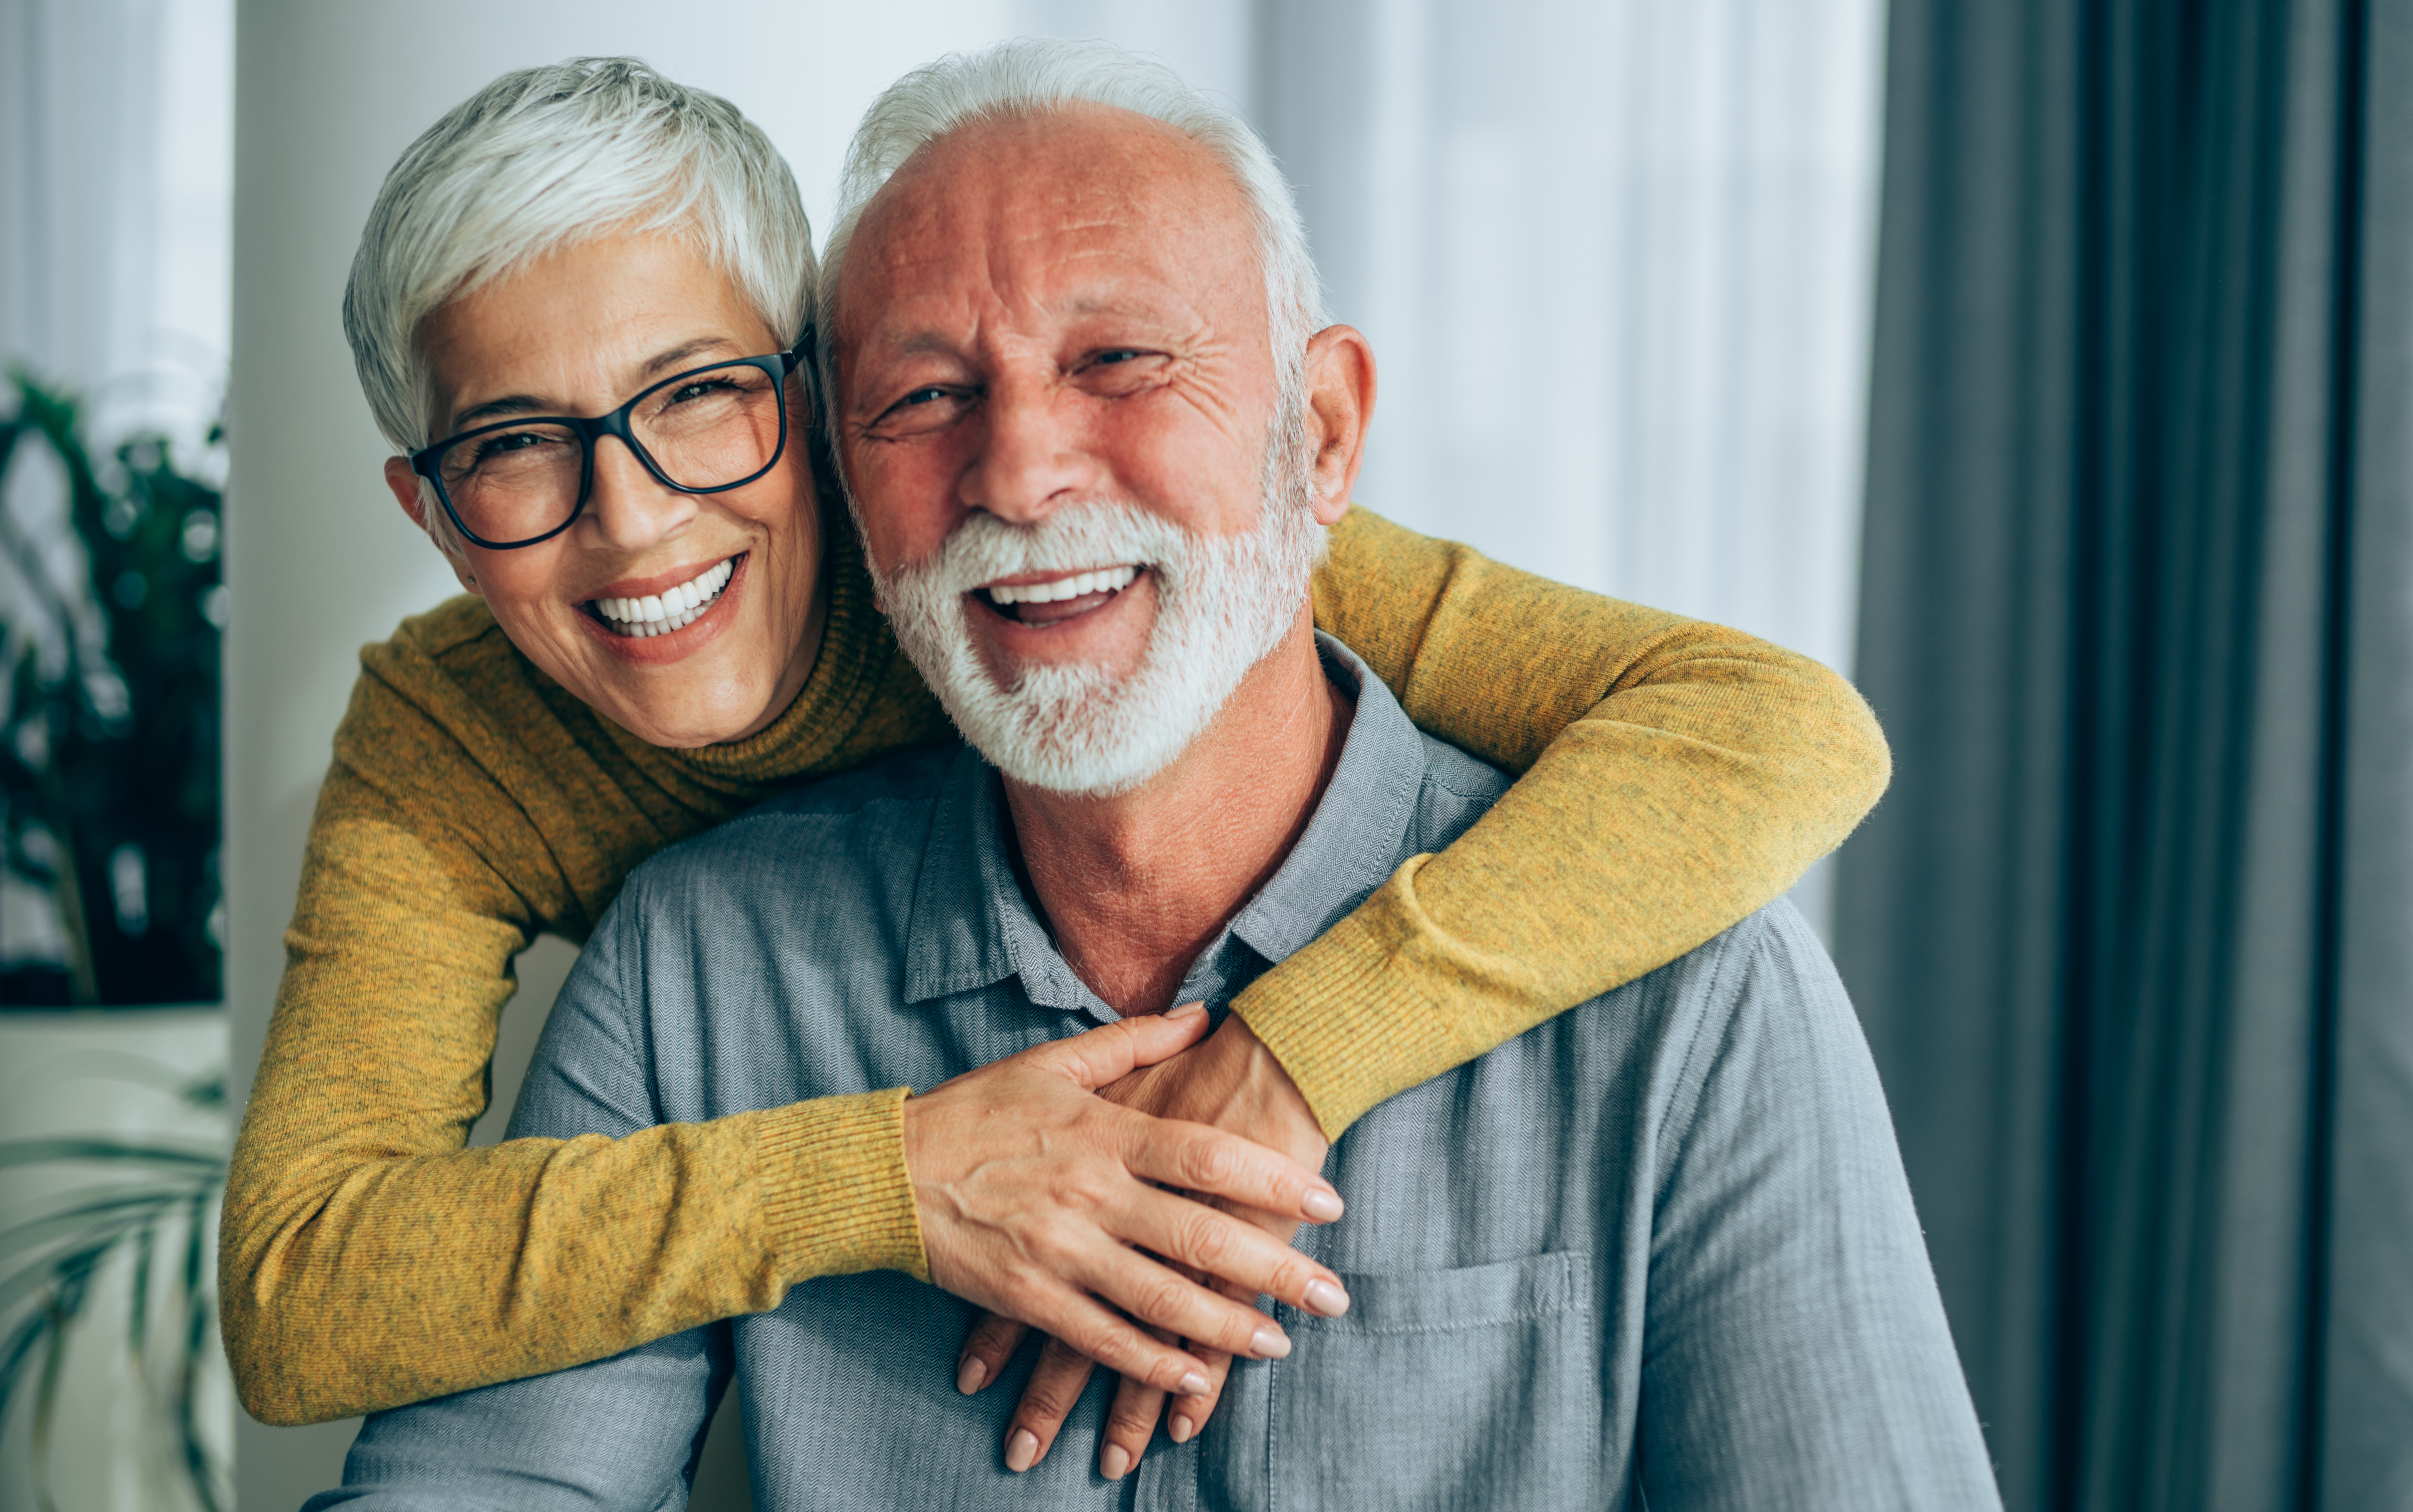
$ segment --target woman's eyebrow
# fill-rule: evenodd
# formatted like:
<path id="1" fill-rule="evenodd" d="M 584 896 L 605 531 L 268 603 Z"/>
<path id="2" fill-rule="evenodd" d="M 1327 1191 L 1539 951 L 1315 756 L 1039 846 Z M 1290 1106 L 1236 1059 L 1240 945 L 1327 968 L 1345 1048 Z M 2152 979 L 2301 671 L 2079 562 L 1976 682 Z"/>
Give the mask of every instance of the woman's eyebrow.
<path id="1" fill-rule="evenodd" d="M 532 414 L 559 412 L 551 403 L 531 395 L 523 394 L 493 399 L 454 414 L 450 427 L 456 432 L 481 420 Z M 638 379 L 649 378 L 688 363 L 689 360 L 719 348 L 733 348 L 738 345 L 727 336 L 703 336 L 663 350 L 645 361 L 637 371 Z"/>
<path id="2" fill-rule="evenodd" d="M 451 428 L 456 432 L 482 419 L 535 413 L 545 410 L 549 407 L 540 399 L 527 395 L 514 395 L 485 402 L 467 409 L 457 412 L 452 418 Z"/>
<path id="3" fill-rule="evenodd" d="M 677 367 L 691 359 L 718 348 L 734 348 L 737 344 L 727 336 L 710 336 L 698 338 L 662 351 L 648 360 L 640 371 L 641 375 L 650 377 Z"/>

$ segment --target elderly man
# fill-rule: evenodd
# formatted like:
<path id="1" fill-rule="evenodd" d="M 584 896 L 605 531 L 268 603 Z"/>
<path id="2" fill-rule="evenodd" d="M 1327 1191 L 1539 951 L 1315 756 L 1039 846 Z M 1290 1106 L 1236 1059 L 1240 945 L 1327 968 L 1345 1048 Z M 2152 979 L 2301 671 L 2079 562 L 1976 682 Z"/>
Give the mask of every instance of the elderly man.
<path id="1" fill-rule="evenodd" d="M 1307 580 L 1356 475 L 1375 380 L 1364 339 L 1324 322 L 1289 194 L 1248 128 L 1159 69 L 1090 46 L 1024 43 L 921 70 L 874 106 L 851 161 L 821 351 L 837 447 L 884 609 L 969 743 L 914 754 L 783 797 L 642 867 L 594 936 L 549 1025 L 513 1132 L 604 1135 L 900 1083 L 962 1102 L 965 1073 L 1094 1027 L 1220 1006 L 1415 857 L 1473 826 L 1508 787 L 1503 774 L 1418 733 L 1347 646 L 1313 631 Z M 577 1370 L 456 1396 L 371 1419 L 334 1496 L 405 1505 L 678 1505 L 702 1428 L 733 1373 L 743 1395 L 757 1501 L 768 1506 L 1948 1506 L 1992 1505 L 1992 1486 L 1868 1057 L 1834 975 L 1799 918 L 1780 903 L 1672 964 L 1375 1109 L 1333 1146 L 1327 1170 L 1348 1211 L 1299 1245 L 1347 1283 L 1340 1317 L 1289 1309 L 1199 1432 L 1204 1402 L 1176 1402 L 1170 1445 L 1145 1456 L 1159 1401 L 1094 1381 L 1069 1413 L 967 1389 L 937 1365 L 969 1320 L 968 1305 L 893 1270 L 809 1282 L 775 1311 L 710 1326 Z"/>

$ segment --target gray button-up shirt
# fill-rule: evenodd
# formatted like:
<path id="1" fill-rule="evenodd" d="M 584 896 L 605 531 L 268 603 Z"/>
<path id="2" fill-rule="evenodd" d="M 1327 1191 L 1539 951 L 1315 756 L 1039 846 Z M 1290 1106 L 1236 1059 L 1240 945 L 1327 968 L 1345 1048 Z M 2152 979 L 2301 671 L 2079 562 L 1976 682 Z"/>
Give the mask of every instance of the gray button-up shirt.
<path id="1" fill-rule="evenodd" d="M 1344 1277 L 1355 1306 L 1337 1321 L 1278 1310 L 1296 1346 L 1287 1361 L 1241 1363 L 1207 1431 L 1185 1446 L 1160 1437 L 1133 1477 L 1109 1484 L 1094 1469 L 1109 1384 L 1101 1373 L 1044 1463 L 1020 1477 L 1003 1468 L 1000 1446 L 1033 1351 L 977 1398 L 955 1391 L 952 1368 L 973 1310 L 895 1271 L 803 1284 L 777 1310 L 692 1330 L 590 1366 L 377 1415 L 350 1452 L 344 1488 L 312 1505 L 677 1508 L 703 1426 L 734 1374 L 759 1507 L 1461 1508 L 1698 1507 L 1949 1508 L 1997 1505 L 1987 1459 L 1955 1358 L 1870 1057 L 1831 965 L 1795 912 L 1780 903 L 1670 965 L 1377 1108 L 1336 1143 L 1326 1168 L 1349 1211 L 1298 1243 Z M 556 1003 L 512 1124 L 513 1135 L 608 1134 L 902 1084 L 923 1087 L 1116 1016 L 1066 965 L 1009 864 L 1000 779 L 970 750 L 957 747 L 909 755 L 786 796 L 661 855 L 634 873 Z M 1447 845 L 1505 790 L 1503 774 L 1417 732 L 1355 655 L 1324 639 L 1326 669 L 1358 697 L 1333 781 L 1293 854 L 1192 966 L 1177 998 L 1214 1007 L 1346 914 L 1411 856 Z"/>

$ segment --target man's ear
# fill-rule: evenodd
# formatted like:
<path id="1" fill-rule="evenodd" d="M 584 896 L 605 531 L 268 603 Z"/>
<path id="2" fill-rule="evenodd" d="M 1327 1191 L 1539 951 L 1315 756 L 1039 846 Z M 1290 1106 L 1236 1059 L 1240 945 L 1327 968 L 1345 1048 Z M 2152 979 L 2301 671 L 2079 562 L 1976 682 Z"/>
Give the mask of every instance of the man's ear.
<path id="1" fill-rule="evenodd" d="M 427 505 L 421 478 L 406 457 L 394 456 L 387 458 L 383 469 L 385 482 L 405 514 L 435 543 L 438 538 L 425 516 Z M 481 592 L 466 562 L 452 551 L 445 551 L 446 560 L 466 591 L 475 594 Z"/>
<path id="2" fill-rule="evenodd" d="M 1315 448 L 1312 484 L 1316 518 L 1327 526 L 1338 522 L 1347 511 L 1363 459 L 1364 442 L 1375 404 L 1377 386 L 1375 360 L 1366 338 L 1353 327 L 1336 324 L 1315 333 L 1308 344 L 1306 367 L 1310 433 Z"/>

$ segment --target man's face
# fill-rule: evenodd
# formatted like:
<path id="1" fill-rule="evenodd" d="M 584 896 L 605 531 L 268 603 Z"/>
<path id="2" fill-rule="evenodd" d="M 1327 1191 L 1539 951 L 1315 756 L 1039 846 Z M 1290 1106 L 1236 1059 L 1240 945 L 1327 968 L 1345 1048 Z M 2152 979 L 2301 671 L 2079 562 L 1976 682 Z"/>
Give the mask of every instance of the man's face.
<path id="1" fill-rule="evenodd" d="M 1298 615 L 1322 536 L 1307 498 L 1304 417 L 1283 403 L 1267 327 L 1264 276 L 1242 194 L 1208 153 L 1174 130 L 1126 112 L 1087 108 L 963 129 L 925 148 L 873 199 L 851 245 L 837 293 L 838 440 L 886 606 L 903 642 L 973 741 L 1011 775 L 1062 791 L 1116 791 L 1136 785 L 1177 754 Z"/>

